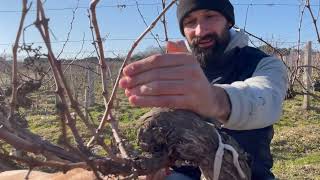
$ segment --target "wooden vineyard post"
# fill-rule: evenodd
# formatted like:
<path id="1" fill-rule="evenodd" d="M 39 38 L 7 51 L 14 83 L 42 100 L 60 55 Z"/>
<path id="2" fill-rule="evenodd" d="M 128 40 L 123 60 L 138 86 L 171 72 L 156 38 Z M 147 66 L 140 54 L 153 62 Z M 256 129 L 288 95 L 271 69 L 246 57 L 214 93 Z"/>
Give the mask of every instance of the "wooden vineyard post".
<path id="1" fill-rule="evenodd" d="M 311 41 L 309 41 L 306 46 L 304 57 L 304 66 L 305 64 L 303 79 L 305 87 L 304 93 L 306 94 L 304 96 L 302 108 L 306 110 L 310 109 L 310 97 L 309 93 L 311 90 L 311 78 L 312 74 L 311 63 Z"/>

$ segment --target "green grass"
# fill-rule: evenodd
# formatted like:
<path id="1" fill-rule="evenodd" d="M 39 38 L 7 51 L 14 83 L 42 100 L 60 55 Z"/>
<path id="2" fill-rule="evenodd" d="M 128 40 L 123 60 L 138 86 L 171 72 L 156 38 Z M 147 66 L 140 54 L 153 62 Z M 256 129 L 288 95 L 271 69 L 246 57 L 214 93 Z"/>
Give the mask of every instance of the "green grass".
<path id="1" fill-rule="evenodd" d="M 294 159 L 286 160 L 282 160 L 276 161 L 275 165 L 274 166 L 274 173 L 277 174 L 278 178 L 281 179 L 298 179 L 296 180 L 305 179 L 320 179 L 320 154 L 319 152 L 317 153 L 306 154 L 302 157 Z"/>
<path id="2" fill-rule="evenodd" d="M 52 142 L 57 143 L 60 134 L 60 127 L 59 129 L 60 124 L 57 120 L 56 116 L 54 115 L 35 115 L 33 116 L 28 116 L 27 119 L 29 124 L 29 128 L 32 132 L 36 134 L 40 134 L 43 138 L 51 141 Z"/>
<path id="3" fill-rule="evenodd" d="M 316 107 L 320 106 L 319 102 L 314 101 L 312 110 L 307 111 L 301 109 L 302 100 L 302 96 L 299 96 L 294 99 L 285 101 L 284 106 L 284 112 L 282 118 L 275 126 L 275 135 L 271 146 L 274 157 L 274 166 L 273 171 L 278 179 L 294 179 L 298 180 L 303 179 L 316 179 L 320 180 L 320 115 L 319 111 Z"/>

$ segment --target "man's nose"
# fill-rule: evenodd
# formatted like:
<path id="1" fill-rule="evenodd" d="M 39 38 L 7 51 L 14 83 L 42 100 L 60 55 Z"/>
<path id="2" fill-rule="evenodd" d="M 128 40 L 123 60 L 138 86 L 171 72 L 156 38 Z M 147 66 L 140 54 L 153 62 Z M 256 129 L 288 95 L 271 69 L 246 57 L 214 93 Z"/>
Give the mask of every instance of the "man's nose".
<path id="1" fill-rule="evenodd" d="M 195 35 L 199 37 L 202 37 L 208 33 L 208 28 L 206 24 L 207 23 L 202 22 L 204 21 L 199 21 L 196 27 L 195 31 Z"/>

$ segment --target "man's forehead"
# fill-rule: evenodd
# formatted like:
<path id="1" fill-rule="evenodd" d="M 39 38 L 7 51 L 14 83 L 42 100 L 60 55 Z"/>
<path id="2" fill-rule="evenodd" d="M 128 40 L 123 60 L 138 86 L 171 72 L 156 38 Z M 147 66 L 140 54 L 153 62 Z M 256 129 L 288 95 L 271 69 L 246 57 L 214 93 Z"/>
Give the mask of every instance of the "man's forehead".
<path id="1" fill-rule="evenodd" d="M 186 14 L 186 18 L 196 16 L 203 14 L 208 14 L 206 13 L 214 14 L 223 15 L 219 12 L 214 10 L 204 9 L 198 9 L 200 10 L 195 10 L 190 13 L 187 15 Z"/>

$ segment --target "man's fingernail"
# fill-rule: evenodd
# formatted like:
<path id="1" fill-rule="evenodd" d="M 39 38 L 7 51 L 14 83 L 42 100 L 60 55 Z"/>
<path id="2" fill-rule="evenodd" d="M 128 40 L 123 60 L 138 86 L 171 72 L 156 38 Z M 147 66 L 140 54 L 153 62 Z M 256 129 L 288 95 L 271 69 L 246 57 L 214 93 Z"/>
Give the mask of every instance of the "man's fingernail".
<path id="1" fill-rule="evenodd" d="M 119 85 L 121 88 L 125 88 L 127 84 L 127 82 L 126 78 L 121 78 L 119 82 Z"/>
<path id="2" fill-rule="evenodd" d="M 129 90 L 127 89 L 125 90 L 125 94 L 127 97 L 131 96 L 131 94 Z"/>
<path id="3" fill-rule="evenodd" d="M 134 96 L 130 96 L 129 99 L 128 99 L 131 104 L 135 106 L 137 105 L 137 97 L 133 95 Z"/>
<path id="4" fill-rule="evenodd" d="M 134 69 L 133 68 L 132 66 L 128 66 L 124 68 L 123 73 L 125 76 L 130 75 L 132 74 Z"/>

